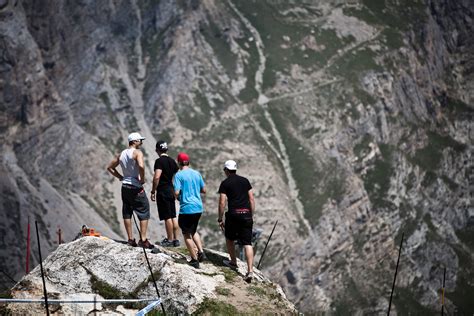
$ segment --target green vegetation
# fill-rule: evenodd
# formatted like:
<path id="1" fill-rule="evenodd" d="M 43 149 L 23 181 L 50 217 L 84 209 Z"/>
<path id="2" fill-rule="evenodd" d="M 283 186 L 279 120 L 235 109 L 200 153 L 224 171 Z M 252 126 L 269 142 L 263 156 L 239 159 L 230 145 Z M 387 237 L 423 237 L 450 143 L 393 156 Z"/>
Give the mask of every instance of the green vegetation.
<path id="1" fill-rule="evenodd" d="M 227 303 L 214 299 L 210 299 L 206 297 L 193 314 L 194 315 L 244 315 L 241 313 L 239 313 L 237 309 L 233 306 Z"/>
<path id="2" fill-rule="evenodd" d="M 244 74 L 247 80 L 245 88 L 241 90 L 238 96 L 244 103 L 248 103 L 254 100 L 258 97 L 258 93 L 255 89 L 255 75 L 258 69 L 260 61 L 258 51 L 254 40 L 253 42 L 247 43 L 250 46 L 247 50 L 249 56 L 247 60 L 244 64 Z M 241 40 L 237 40 L 241 48 L 245 47 L 244 43 L 246 42 L 246 38 Z M 250 34 L 246 36 L 250 36 Z"/>
<path id="3" fill-rule="evenodd" d="M 360 9 L 352 8 L 343 8 L 343 13 L 349 16 L 353 16 L 372 25 L 381 25 L 391 29 L 405 31 L 415 24 L 424 21 L 427 17 L 425 3 L 421 0 L 363 0 L 361 4 L 365 5 Z"/>
<path id="4" fill-rule="evenodd" d="M 459 185 L 447 176 L 446 175 L 442 175 L 441 177 L 442 181 L 446 184 L 451 191 L 456 191 L 458 189 Z"/>
<path id="5" fill-rule="evenodd" d="M 235 73 L 237 56 L 231 51 L 230 44 L 228 43 L 229 39 L 227 37 L 219 27 L 213 22 L 214 18 L 209 15 L 207 21 L 210 23 L 207 25 L 202 23 L 200 30 L 206 41 L 212 48 L 216 57 L 222 66 L 223 66 L 230 78 L 233 78 Z"/>
<path id="6" fill-rule="evenodd" d="M 228 288 L 222 287 L 218 287 L 217 286 L 216 291 L 219 295 L 228 296 L 232 294 L 230 289 Z"/>
<path id="7" fill-rule="evenodd" d="M 91 286 L 92 291 L 106 299 L 112 299 L 125 298 L 130 296 L 126 293 L 124 293 L 108 284 L 108 283 L 102 281 L 98 279 L 95 275 L 91 274 L 90 280 Z"/>
<path id="8" fill-rule="evenodd" d="M 344 294 L 340 296 L 341 298 L 333 303 L 332 302 L 332 306 L 335 307 L 335 315 L 353 315 L 359 306 L 368 305 L 367 299 L 361 291 L 357 286 L 353 279 L 349 277 L 345 279 L 349 281 L 344 282 L 345 287 Z"/>
<path id="9" fill-rule="evenodd" d="M 392 162 L 393 149 L 390 145 L 384 144 L 379 144 L 380 152 L 381 150 L 382 157 L 376 159 L 374 165 L 363 178 L 365 188 L 375 208 L 378 208 L 387 206 L 388 202 L 386 195 L 390 187 L 390 179 L 393 173 L 394 169 Z"/>
<path id="10" fill-rule="evenodd" d="M 90 275 L 90 280 L 92 291 L 106 299 L 137 299 L 140 292 L 148 286 L 149 282 L 152 282 L 152 278 L 151 275 L 145 280 L 141 283 L 131 292 L 123 292 L 107 283 L 98 279 L 92 272 L 86 269 L 86 270 Z M 126 308 L 131 308 L 140 309 L 146 306 L 146 303 L 125 303 L 124 306 Z M 156 281 L 160 275 L 160 271 L 156 271 L 152 273 Z M 109 304 L 103 304 L 107 306 L 114 306 Z"/>
<path id="11" fill-rule="evenodd" d="M 456 287 L 454 291 L 446 292 L 446 297 L 453 302 L 457 309 L 457 311 L 453 311 L 457 315 L 468 315 L 474 311 L 474 300 L 472 300 L 472 293 L 474 293 L 474 273 L 472 269 L 474 265 L 474 258 L 472 254 L 474 250 L 474 228 L 473 226 L 456 231 L 456 234 L 463 244 L 469 248 L 469 250 L 458 244 L 451 244 L 451 246 L 455 252 L 458 259 L 458 268 L 456 272 L 457 279 L 456 282 Z"/>
<path id="12" fill-rule="evenodd" d="M 185 127 L 194 131 L 198 131 L 202 129 L 207 126 L 210 120 L 210 116 L 211 108 L 207 99 L 199 90 L 193 91 L 194 95 L 194 106 L 190 107 L 182 107 L 177 114 L 179 118 L 181 124 Z M 195 109 L 199 109 L 201 111 L 196 111 Z"/>
<path id="13" fill-rule="evenodd" d="M 222 268 L 221 271 L 223 274 L 226 281 L 231 283 L 235 282 L 236 278 L 238 275 L 236 271 L 234 271 L 223 264 L 223 257 L 214 253 L 210 252 L 206 252 L 206 255 L 209 261 L 214 265 Z"/>
<path id="14" fill-rule="evenodd" d="M 290 111 L 286 105 L 272 104 L 270 113 L 281 136 L 288 153 L 293 176 L 295 179 L 300 199 L 304 207 L 306 216 L 313 227 L 317 224 L 318 220 L 322 213 L 322 209 L 325 203 L 330 199 L 339 200 L 344 192 L 344 180 L 335 160 L 330 162 L 319 170 L 315 164 L 314 158 L 306 149 L 301 146 L 299 141 L 292 133 L 289 126 L 297 126 L 300 124 L 294 114 Z"/>
<path id="15" fill-rule="evenodd" d="M 397 311 L 397 314 L 404 315 L 433 315 L 437 313 L 437 311 L 431 309 L 420 304 L 418 301 L 416 293 L 413 293 L 411 289 L 407 288 L 396 287 L 394 293 L 393 299 L 393 303 L 396 307 Z"/>
<path id="16" fill-rule="evenodd" d="M 0 304 L 0 315 L 8 316 L 13 315 L 11 311 L 7 309 L 6 304 Z M 0 298 L 9 299 L 13 298 L 10 290 L 7 290 L 3 292 L 0 292 Z"/>
<path id="17" fill-rule="evenodd" d="M 474 253 L 474 227 L 470 226 L 469 226 L 465 228 L 457 231 L 456 232 L 457 237 Z"/>
<path id="18" fill-rule="evenodd" d="M 349 82 L 353 83 L 358 83 L 358 79 L 361 73 L 371 70 L 377 71 L 381 71 L 384 69 L 375 62 L 376 54 L 371 49 L 367 48 L 360 49 L 354 50 L 349 53 L 347 53 L 337 60 L 328 70 L 335 75 L 346 78 Z"/>
<path id="19" fill-rule="evenodd" d="M 251 5 L 244 1 L 235 1 L 235 5 L 257 30 L 260 34 L 266 50 L 272 53 L 266 56 L 266 69 L 263 78 L 263 89 L 270 88 L 276 83 L 276 73 L 280 72 L 288 74 L 289 70 L 288 66 L 292 64 L 296 64 L 300 65 L 304 68 L 315 67 L 322 67 L 327 61 L 332 56 L 341 48 L 346 44 L 351 42 L 354 38 L 349 38 L 339 39 L 333 30 L 327 30 L 315 27 L 314 23 L 306 22 L 302 19 L 295 19 L 282 15 L 281 12 L 293 6 L 291 4 L 277 3 L 272 3 L 268 1 L 253 1 Z M 309 35 L 313 35 L 318 45 L 320 46 L 324 45 L 325 49 L 317 52 L 309 49 L 301 50 L 303 38 Z M 318 17 L 319 13 L 314 11 L 309 5 L 305 8 L 312 15 L 305 20 L 310 20 Z M 284 40 L 284 36 L 289 37 L 289 41 Z M 310 33 L 313 29 L 314 34 Z"/>
<path id="20" fill-rule="evenodd" d="M 450 148 L 459 153 L 460 152 L 465 150 L 466 146 L 456 141 L 449 136 L 444 136 L 440 135 L 435 132 L 428 132 L 428 144 L 424 148 L 420 149 L 415 153 L 413 157 L 409 157 L 409 160 L 413 163 L 419 166 L 423 169 L 427 171 L 435 172 L 439 167 L 439 165 L 443 156 L 443 151 L 448 148 Z"/>
<path id="21" fill-rule="evenodd" d="M 256 286 L 249 286 L 248 288 L 247 286 L 247 290 L 252 296 L 255 295 L 259 297 L 264 297 L 266 295 L 266 291 L 262 287 Z"/>
<path id="22" fill-rule="evenodd" d="M 369 145 L 373 140 L 373 138 L 371 135 L 367 134 L 365 134 L 360 142 L 355 145 L 353 151 L 355 155 L 356 156 L 360 159 L 369 153 L 370 150 Z"/>
<path id="23" fill-rule="evenodd" d="M 474 112 L 474 108 L 470 107 L 464 102 L 460 100 L 449 97 L 446 97 L 445 104 L 447 110 L 451 118 L 462 118 L 469 119 L 469 118 Z"/>

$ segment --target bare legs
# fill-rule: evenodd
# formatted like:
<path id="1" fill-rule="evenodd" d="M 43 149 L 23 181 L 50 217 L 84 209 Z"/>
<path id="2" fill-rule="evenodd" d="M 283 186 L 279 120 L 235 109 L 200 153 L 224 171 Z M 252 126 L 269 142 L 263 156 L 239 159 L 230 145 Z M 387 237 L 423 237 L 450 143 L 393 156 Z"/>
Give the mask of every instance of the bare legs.
<path id="1" fill-rule="evenodd" d="M 245 255 L 247 263 L 248 268 L 248 272 L 253 272 L 253 264 L 254 258 L 253 247 L 250 245 L 245 245 L 244 248 Z"/>
<path id="2" fill-rule="evenodd" d="M 227 250 L 230 256 L 231 262 L 234 264 L 236 264 L 236 258 L 235 249 L 235 245 L 233 240 L 226 239 L 226 242 Z"/>
<path id="3" fill-rule="evenodd" d="M 165 226 L 166 230 L 167 238 L 169 241 L 177 240 L 178 238 L 178 234 L 179 228 L 178 223 L 176 218 L 165 219 Z"/>
<path id="4" fill-rule="evenodd" d="M 253 272 L 253 266 L 254 256 L 253 247 L 250 245 L 245 245 L 244 248 L 245 255 L 247 264 L 248 272 Z M 230 256 L 230 261 L 234 264 L 236 264 L 236 260 L 235 245 L 234 241 L 226 239 L 226 242 L 227 250 Z"/>
<path id="5" fill-rule="evenodd" d="M 143 220 L 141 221 L 140 222 L 140 229 L 141 237 L 142 241 L 145 241 L 147 238 L 147 232 L 148 220 Z M 131 219 L 124 219 L 124 224 L 128 239 L 133 239 L 133 236 Z"/>
<path id="6" fill-rule="evenodd" d="M 127 234 L 128 240 L 134 239 L 133 238 L 132 227 L 131 220 L 132 219 L 123 219 L 125 228 Z"/>
<path id="7" fill-rule="evenodd" d="M 148 220 L 143 220 L 141 221 L 140 222 L 140 228 L 141 236 L 141 240 L 144 241 L 147 239 L 147 234 Z"/>
<path id="8" fill-rule="evenodd" d="M 202 243 L 200 237 L 198 233 L 196 233 L 192 236 L 188 233 L 183 233 L 184 240 L 187 248 L 190 254 L 191 258 L 197 260 L 197 252 L 203 252 Z"/>

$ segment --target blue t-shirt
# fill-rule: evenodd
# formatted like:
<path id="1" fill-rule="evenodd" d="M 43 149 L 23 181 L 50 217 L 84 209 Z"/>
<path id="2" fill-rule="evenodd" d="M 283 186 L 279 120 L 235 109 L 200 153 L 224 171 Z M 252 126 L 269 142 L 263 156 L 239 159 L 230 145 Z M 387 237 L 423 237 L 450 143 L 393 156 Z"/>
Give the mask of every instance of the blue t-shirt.
<path id="1" fill-rule="evenodd" d="M 178 171 L 175 175 L 173 183 L 175 191 L 180 191 L 179 197 L 180 207 L 179 214 L 188 214 L 203 213 L 203 206 L 200 193 L 201 189 L 205 186 L 204 181 L 200 173 L 190 168 L 186 168 L 188 169 Z"/>

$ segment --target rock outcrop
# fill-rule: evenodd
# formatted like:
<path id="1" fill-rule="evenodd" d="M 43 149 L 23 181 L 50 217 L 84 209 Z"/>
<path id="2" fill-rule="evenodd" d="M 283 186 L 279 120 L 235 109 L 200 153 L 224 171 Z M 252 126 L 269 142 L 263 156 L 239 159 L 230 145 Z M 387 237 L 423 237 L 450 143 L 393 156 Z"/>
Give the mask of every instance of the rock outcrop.
<path id="1" fill-rule="evenodd" d="M 186 261 L 190 258 L 182 253 L 188 252 L 183 248 L 163 248 L 158 246 L 159 254 L 146 250 L 163 306 L 167 314 L 215 313 L 282 314 L 296 313 L 294 306 L 286 298 L 280 286 L 270 281 L 259 271 L 255 270 L 255 277 L 251 283 L 246 283 L 242 277 L 246 271 L 246 264 L 238 260 L 238 272 L 223 265 L 222 260 L 228 257 L 224 254 L 216 251 L 206 250 L 208 260 L 202 262 L 199 269 L 192 268 Z M 142 248 L 136 248 L 108 239 L 93 237 L 84 237 L 72 242 L 61 245 L 44 260 L 43 266 L 49 299 L 69 300 L 120 299 L 132 298 L 151 299 L 158 297 Z M 66 315 L 76 314 L 85 315 L 93 311 L 106 314 L 114 313 L 132 315 L 148 303 L 108 304 L 64 304 L 50 306 L 51 314 Z M 35 299 L 44 297 L 40 268 L 38 265 L 31 273 L 24 277 L 13 288 L 10 295 L 14 298 Z M 7 305 L 6 310 L 16 315 L 38 315 L 45 312 L 42 304 L 12 304 Z"/>

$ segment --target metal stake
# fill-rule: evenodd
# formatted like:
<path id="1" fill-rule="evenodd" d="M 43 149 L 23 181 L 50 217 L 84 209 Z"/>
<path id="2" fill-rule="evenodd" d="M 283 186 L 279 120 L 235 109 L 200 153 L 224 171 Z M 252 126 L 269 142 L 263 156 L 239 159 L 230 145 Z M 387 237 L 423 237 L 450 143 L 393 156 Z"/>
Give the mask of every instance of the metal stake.
<path id="1" fill-rule="evenodd" d="M 158 289 L 156 282 L 149 260 L 144 246 L 142 246 L 143 251 L 147 262 L 148 267 L 150 271 L 151 276 L 158 298 L 160 298 L 159 290 Z M 137 223 L 137 221 L 135 217 L 135 214 L 133 214 L 133 216 L 134 222 L 139 233 L 140 242 L 142 239 L 142 237 L 141 232 Z M 160 299 L 160 303 L 163 314 L 166 316 L 166 313 L 163 304 Z"/>
<path id="2" fill-rule="evenodd" d="M 402 246 L 404 238 L 404 231 L 402 234 L 398 256 L 395 273 L 392 287 L 389 304 L 388 311 L 387 315 L 390 315 L 390 311 L 392 302 L 393 295 L 396 282 L 396 279 L 399 265 L 400 257 L 402 249 Z"/>
<path id="3" fill-rule="evenodd" d="M 257 266 L 257 268 L 258 270 L 265 254 L 267 247 L 270 241 L 276 227 L 278 222 L 278 219 L 275 223 L 273 228 L 269 237 L 262 253 L 262 255 Z"/>
<path id="4" fill-rule="evenodd" d="M 36 232 L 37 238 L 38 248 L 40 264 L 41 273 L 43 285 L 44 298 L 45 302 L 46 313 L 47 315 L 48 316 L 50 315 L 49 310 L 48 300 L 46 286 L 45 281 L 43 268 L 42 263 L 42 259 L 40 242 L 39 235 L 38 224 L 36 220 L 35 222 Z"/>

